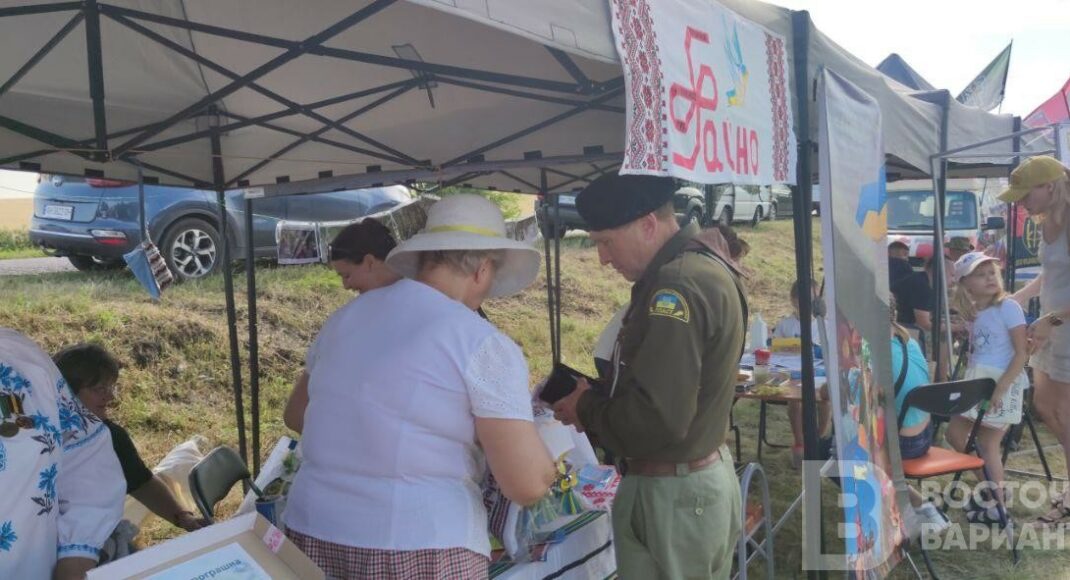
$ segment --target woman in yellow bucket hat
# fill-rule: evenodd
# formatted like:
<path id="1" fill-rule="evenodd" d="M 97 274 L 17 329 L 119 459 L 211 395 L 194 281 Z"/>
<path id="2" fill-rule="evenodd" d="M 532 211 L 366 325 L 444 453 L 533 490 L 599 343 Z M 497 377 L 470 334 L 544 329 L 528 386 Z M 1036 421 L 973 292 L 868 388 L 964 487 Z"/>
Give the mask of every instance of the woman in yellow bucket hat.
<path id="1" fill-rule="evenodd" d="M 1013 297 L 1024 306 L 1031 299 L 1039 296 L 1043 315 L 1029 327 L 1032 354 L 1031 363 L 1034 373 L 1035 396 L 1034 407 L 1043 421 L 1055 434 L 1062 445 L 1070 467 L 1070 324 L 1063 323 L 1070 320 L 1070 170 L 1052 156 L 1038 156 L 1029 159 L 1016 168 L 1010 177 L 1010 187 L 999 196 L 1002 201 L 1021 204 L 1040 225 L 1041 235 L 1040 252 L 1041 274 Z M 1055 525 L 1070 521 L 1070 487 L 1064 495 L 1053 501 L 1053 509 L 1039 518 L 1038 522 Z"/>

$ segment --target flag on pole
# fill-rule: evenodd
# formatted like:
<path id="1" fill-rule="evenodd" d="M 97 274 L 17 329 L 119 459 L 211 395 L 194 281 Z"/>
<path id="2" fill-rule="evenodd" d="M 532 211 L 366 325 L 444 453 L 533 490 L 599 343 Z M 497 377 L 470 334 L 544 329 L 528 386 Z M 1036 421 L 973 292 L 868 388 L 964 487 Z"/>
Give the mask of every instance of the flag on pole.
<path id="1" fill-rule="evenodd" d="M 1011 52 L 1013 41 L 999 54 L 980 73 L 962 92 L 956 99 L 966 105 L 989 111 L 997 108 L 1003 100 L 1009 68 Z"/>
<path id="2" fill-rule="evenodd" d="M 1022 122 L 1024 128 L 1035 128 L 1070 121 L 1070 79 L 1069 77 L 1060 90 L 1024 118 Z M 1039 132 L 1028 136 L 1024 140 L 1025 146 L 1032 147 L 1038 140 L 1045 139 L 1051 140 L 1048 132 Z"/>

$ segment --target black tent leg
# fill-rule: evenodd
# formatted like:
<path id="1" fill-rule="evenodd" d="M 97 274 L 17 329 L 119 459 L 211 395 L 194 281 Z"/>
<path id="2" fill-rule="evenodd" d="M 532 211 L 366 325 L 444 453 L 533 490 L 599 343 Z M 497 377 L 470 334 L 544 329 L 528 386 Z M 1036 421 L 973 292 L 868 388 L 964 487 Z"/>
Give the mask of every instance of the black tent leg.
<path id="1" fill-rule="evenodd" d="M 239 452 L 244 462 L 248 463 L 245 424 L 242 377 L 235 304 L 232 269 L 231 242 L 225 192 L 222 186 L 225 182 L 222 163 L 220 139 L 218 133 L 213 133 L 210 138 L 213 161 L 213 179 L 217 189 L 218 217 L 222 241 L 222 269 L 224 284 L 231 367 L 232 388 L 234 396 L 236 423 Z"/>
<path id="2" fill-rule="evenodd" d="M 552 272 L 552 257 L 550 236 L 556 236 L 557 224 L 552 222 L 551 213 L 544 205 L 544 214 L 546 223 L 542 224 L 542 231 L 544 242 L 545 276 L 547 292 L 547 302 L 551 351 L 551 358 L 555 364 L 557 360 L 556 323 L 554 313 L 555 297 Z M 544 201 L 548 198 L 546 170 L 541 170 L 540 176 L 541 191 Z"/>
<path id="3" fill-rule="evenodd" d="M 246 256 L 247 300 L 248 306 L 249 360 L 251 410 L 252 462 L 252 471 L 254 478 L 259 474 L 261 449 L 260 448 L 260 410 L 257 305 L 256 280 L 255 273 L 255 252 L 253 206 L 253 199 L 245 198 Z"/>

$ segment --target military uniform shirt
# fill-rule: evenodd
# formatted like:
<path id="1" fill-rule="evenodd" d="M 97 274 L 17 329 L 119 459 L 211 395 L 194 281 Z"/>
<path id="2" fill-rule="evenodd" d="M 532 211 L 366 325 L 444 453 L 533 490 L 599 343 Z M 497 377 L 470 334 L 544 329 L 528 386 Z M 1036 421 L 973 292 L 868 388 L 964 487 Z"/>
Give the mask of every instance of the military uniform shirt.
<path id="1" fill-rule="evenodd" d="M 662 247 L 640 279 L 633 285 L 631 305 L 618 338 L 620 351 L 611 398 L 588 390 L 579 400 L 577 413 L 584 427 L 593 433 L 605 448 L 624 458 L 685 462 L 707 457 L 726 441 L 744 332 L 744 313 L 736 278 L 722 262 L 702 253 L 685 250 L 700 229 L 692 224 L 681 230 Z"/>

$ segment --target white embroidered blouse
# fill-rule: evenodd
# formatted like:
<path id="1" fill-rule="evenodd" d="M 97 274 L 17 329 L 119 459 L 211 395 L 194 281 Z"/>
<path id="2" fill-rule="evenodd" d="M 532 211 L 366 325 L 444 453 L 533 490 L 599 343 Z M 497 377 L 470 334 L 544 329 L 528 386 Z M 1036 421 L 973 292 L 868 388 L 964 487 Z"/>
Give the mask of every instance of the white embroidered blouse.
<path id="1" fill-rule="evenodd" d="M 0 437 L 0 579 L 48 580 L 58 559 L 68 557 L 97 559 L 99 550 L 121 518 L 125 489 L 121 468 L 112 447 L 109 431 L 101 421 L 85 409 L 71 391 L 48 355 L 27 338 L 12 330 L 0 328 L 0 396 L 13 396 L 21 402 L 22 415 L 32 422 L 32 427 L 19 429 L 13 437 Z M 5 421 L 12 422 L 16 417 L 8 416 Z"/>

